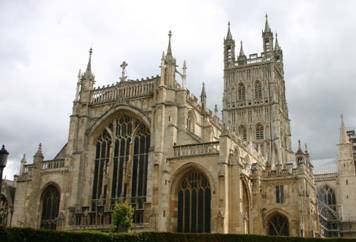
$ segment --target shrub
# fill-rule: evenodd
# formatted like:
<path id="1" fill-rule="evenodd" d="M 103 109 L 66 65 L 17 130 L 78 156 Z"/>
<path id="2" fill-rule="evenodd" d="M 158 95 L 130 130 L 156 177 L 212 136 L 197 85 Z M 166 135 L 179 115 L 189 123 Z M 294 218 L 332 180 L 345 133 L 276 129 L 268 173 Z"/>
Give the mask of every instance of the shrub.
<path id="1" fill-rule="evenodd" d="M 117 231 L 126 232 L 131 228 L 133 224 L 133 220 L 134 210 L 132 206 L 126 202 L 119 202 L 117 203 L 116 203 L 113 209 L 112 217 L 113 225 Z"/>

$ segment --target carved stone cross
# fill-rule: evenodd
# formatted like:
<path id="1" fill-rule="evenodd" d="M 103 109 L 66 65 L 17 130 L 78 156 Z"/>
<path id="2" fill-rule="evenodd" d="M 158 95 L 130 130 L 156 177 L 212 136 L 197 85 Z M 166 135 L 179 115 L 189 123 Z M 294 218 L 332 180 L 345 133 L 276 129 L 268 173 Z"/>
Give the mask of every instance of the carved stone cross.
<path id="1" fill-rule="evenodd" d="M 123 62 L 120 66 L 122 69 L 122 74 L 120 78 L 121 81 L 126 81 L 127 77 L 126 75 L 126 71 L 125 69 L 128 65 L 124 60 Z"/>

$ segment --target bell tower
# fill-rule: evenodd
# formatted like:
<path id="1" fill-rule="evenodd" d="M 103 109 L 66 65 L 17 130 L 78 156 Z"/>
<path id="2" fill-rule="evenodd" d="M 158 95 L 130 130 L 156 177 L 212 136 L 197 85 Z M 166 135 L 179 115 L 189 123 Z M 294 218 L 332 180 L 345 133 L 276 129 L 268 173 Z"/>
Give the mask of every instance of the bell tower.
<path id="1" fill-rule="evenodd" d="M 239 55 L 235 61 L 235 42 L 232 36 L 229 23 L 226 37 L 224 40 L 224 84 L 223 107 L 223 119 L 225 124 L 240 137 L 247 142 L 252 142 L 256 149 L 260 151 L 267 159 L 272 164 L 281 164 L 292 160 L 291 140 L 290 123 L 286 98 L 285 93 L 285 85 L 283 65 L 283 53 L 277 39 L 274 46 L 274 36 L 269 24 L 267 14 L 266 16 L 264 29 L 262 32 L 263 46 L 263 50 L 261 54 L 254 54 L 246 55 L 241 40 Z"/>

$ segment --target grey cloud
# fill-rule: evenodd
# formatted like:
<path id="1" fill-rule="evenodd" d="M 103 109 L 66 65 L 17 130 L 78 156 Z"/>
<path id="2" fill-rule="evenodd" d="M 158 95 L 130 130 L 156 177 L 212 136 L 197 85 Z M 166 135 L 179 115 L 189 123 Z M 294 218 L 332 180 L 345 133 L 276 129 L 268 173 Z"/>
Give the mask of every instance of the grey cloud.
<path id="1" fill-rule="evenodd" d="M 30 162 L 38 144 L 42 142 L 46 159 L 52 158 L 66 141 L 67 137 L 69 117 L 75 90 L 76 77 L 79 68 L 85 68 L 89 47 L 94 46 L 93 67 L 98 85 L 116 82 L 120 74 L 119 64 L 125 59 L 129 64 L 128 71 L 129 77 L 134 79 L 159 74 L 160 57 L 167 45 L 167 32 L 171 27 L 173 31 L 173 52 L 179 65 L 186 59 L 188 64 L 188 87 L 196 96 L 200 95 L 202 81 L 207 84 L 208 104 L 212 109 L 215 103 L 221 108 L 223 85 L 223 39 L 226 33 L 227 21 L 231 21 L 232 31 L 237 45 L 242 38 L 246 54 L 260 52 L 262 48 L 261 32 L 264 22 L 264 14 L 268 12 L 272 31 L 278 31 L 279 41 L 284 51 L 286 88 L 292 126 L 293 144 L 299 139 L 308 143 L 310 152 L 318 167 L 328 167 L 335 158 L 340 113 L 344 113 L 346 123 L 350 126 L 356 124 L 355 108 L 356 70 L 353 59 L 356 54 L 356 35 L 354 25 L 356 16 L 353 12 L 356 4 L 350 0 L 337 5 L 327 0 L 306 1 L 187 1 L 109 1 L 104 3 L 95 1 L 0 1 L 0 69 L 1 75 L 0 116 L 0 143 L 5 143 L 11 153 L 6 173 L 8 178 L 17 171 L 22 154 L 26 153 Z"/>

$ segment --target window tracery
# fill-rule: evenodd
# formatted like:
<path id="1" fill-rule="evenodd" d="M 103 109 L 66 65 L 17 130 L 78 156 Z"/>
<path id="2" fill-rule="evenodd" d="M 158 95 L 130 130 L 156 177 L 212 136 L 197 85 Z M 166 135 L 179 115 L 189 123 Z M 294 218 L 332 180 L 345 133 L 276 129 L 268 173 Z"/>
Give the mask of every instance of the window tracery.
<path id="1" fill-rule="evenodd" d="M 148 155 L 150 144 L 150 134 L 149 130 L 141 121 L 126 114 L 122 114 L 109 125 L 104 130 L 97 140 L 96 147 L 95 166 L 94 173 L 92 199 L 92 210 L 96 210 L 99 205 L 109 203 L 112 207 L 115 202 L 127 200 L 130 201 L 135 210 L 134 215 L 134 223 L 143 223 L 144 204 L 146 200 L 148 159 Z M 105 181 L 102 177 L 111 177 L 111 181 Z M 111 194 L 107 193 L 110 189 Z M 111 170 L 107 168 L 111 166 Z M 105 201 L 110 198 L 110 201 Z"/>

